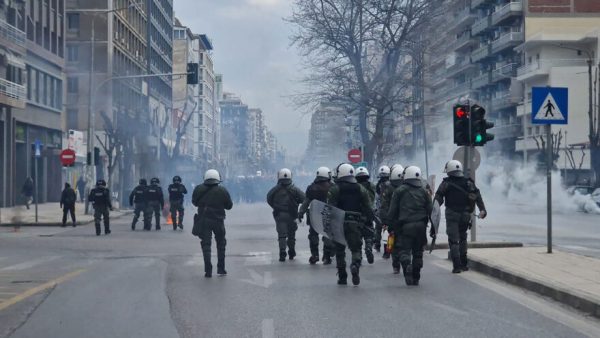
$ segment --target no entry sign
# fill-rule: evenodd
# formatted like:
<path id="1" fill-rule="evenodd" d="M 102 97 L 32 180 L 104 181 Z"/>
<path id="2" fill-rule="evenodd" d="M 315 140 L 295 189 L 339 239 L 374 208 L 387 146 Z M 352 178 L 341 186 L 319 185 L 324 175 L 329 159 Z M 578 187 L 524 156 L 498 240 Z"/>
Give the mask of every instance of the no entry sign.
<path id="1" fill-rule="evenodd" d="M 362 153 L 360 149 L 351 149 L 348 153 L 348 160 L 352 163 L 357 163 L 362 161 Z"/>
<path id="2" fill-rule="evenodd" d="M 75 163 L 76 159 L 76 154 L 74 150 L 70 149 L 66 149 L 61 152 L 60 156 L 60 160 L 63 166 L 71 166 Z"/>

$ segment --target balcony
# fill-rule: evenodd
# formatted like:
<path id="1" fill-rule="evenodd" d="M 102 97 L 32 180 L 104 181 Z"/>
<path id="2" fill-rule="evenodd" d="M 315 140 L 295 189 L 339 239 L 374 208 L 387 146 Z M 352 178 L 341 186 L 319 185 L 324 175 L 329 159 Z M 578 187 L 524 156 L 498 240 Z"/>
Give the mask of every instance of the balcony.
<path id="1" fill-rule="evenodd" d="M 514 106 L 516 106 L 520 100 L 520 98 L 518 98 L 514 97 L 509 94 L 503 96 L 492 98 L 491 103 L 493 111 L 495 111 L 507 108 Z"/>
<path id="2" fill-rule="evenodd" d="M 546 60 L 539 60 L 530 64 L 518 68 L 517 73 L 517 80 L 521 81 L 537 79 L 545 77 L 549 75 L 550 71 L 553 67 L 587 67 L 587 60 L 581 59 L 548 59 Z"/>
<path id="3" fill-rule="evenodd" d="M 492 14 L 492 24 L 497 25 L 507 19 L 513 16 L 521 16 L 523 11 L 523 6 L 521 0 L 514 0 L 509 3 L 497 11 Z"/>
<path id="4" fill-rule="evenodd" d="M 4 45 L 9 49 L 14 50 L 22 54 L 26 52 L 25 46 L 26 38 L 26 33 L 11 25 L 4 20 L 0 20 L 0 43 Z"/>
<path id="5" fill-rule="evenodd" d="M 499 36 L 501 37 L 492 42 L 492 53 L 497 53 L 508 48 L 513 48 L 520 44 L 524 41 L 524 36 L 523 32 L 510 32 Z"/>
<path id="6" fill-rule="evenodd" d="M 0 104 L 8 105 L 15 108 L 25 109 L 26 89 L 24 85 L 20 85 L 5 79 L 0 78 Z"/>
<path id="7" fill-rule="evenodd" d="M 490 131 L 495 135 L 495 139 L 512 139 L 524 136 L 523 135 L 523 130 L 521 124 L 508 124 L 504 125 L 497 125 Z"/>
<path id="8" fill-rule="evenodd" d="M 468 57 L 457 62 L 449 67 L 446 72 L 447 77 L 450 77 L 455 76 L 463 72 L 475 67 L 475 65 L 471 63 L 470 59 Z"/>
<path id="9" fill-rule="evenodd" d="M 486 86 L 490 84 L 491 82 L 491 73 L 487 73 L 483 74 L 473 79 L 471 84 L 473 89 L 478 89 Z"/>
<path id="10" fill-rule="evenodd" d="M 475 36 L 485 31 L 491 27 L 491 18 L 490 16 L 486 16 L 473 24 L 471 28 L 472 35 Z"/>
<path id="11" fill-rule="evenodd" d="M 471 8 L 467 7 L 462 10 L 455 12 L 453 17 L 456 18 L 452 25 L 448 31 L 453 32 L 460 31 L 470 25 L 475 21 L 477 17 L 475 14 L 471 13 Z"/>
<path id="12" fill-rule="evenodd" d="M 466 32 L 456 39 L 453 44 L 454 50 L 459 52 L 469 48 L 470 47 L 475 44 L 476 44 L 476 40 L 473 38 L 469 32 Z"/>
<path id="13" fill-rule="evenodd" d="M 509 78 L 513 78 L 517 76 L 517 69 L 518 64 L 514 63 L 510 63 L 497 69 L 492 72 L 492 82 L 496 82 Z"/>
<path id="14" fill-rule="evenodd" d="M 452 88 L 448 89 L 447 96 L 452 98 L 465 96 L 471 92 L 471 83 L 469 82 L 464 82 L 466 83 L 461 83 L 456 85 Z"/>
<path id="15" fill-rule="evenodd" d="M 491 53 L 491 45 L 487 44 L 489 45 L 484 45 L 480 47 L 471 53 L 471 59 L 473 63 L 475 63 L 484 59 L 490 55 Z"/>
<path id="16" fill-rule="evenodd" d="M 471 3 L 471 8 L 474 9 L 478 8 L 478 7 L 487 3 L 493 3 L 493 1 L 489 0 L 472 0 Z"/>

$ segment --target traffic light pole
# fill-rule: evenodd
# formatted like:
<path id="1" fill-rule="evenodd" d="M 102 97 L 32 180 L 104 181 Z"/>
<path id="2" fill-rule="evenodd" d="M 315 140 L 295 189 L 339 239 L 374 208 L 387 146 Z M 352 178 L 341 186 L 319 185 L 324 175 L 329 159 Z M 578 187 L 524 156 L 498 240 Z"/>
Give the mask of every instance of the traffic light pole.
<path id="1" fill-rule="evenodd" d="M 468 101 L 469 112 L 468 117 L 468 126 L 469 124 L 468 133 L 469 145 L 465 146 L 465 154 L 463 164 L 464 166 L 465 176 L 475 181 L 475 170 L 471 166 L 473 161 L 472 160 L 474 149 L 473 143 L 471 105 Z M 476 221 L 475 212 L 473 212 L 471 216 L 471 241 L 474 242 L 476 241 Z"/>

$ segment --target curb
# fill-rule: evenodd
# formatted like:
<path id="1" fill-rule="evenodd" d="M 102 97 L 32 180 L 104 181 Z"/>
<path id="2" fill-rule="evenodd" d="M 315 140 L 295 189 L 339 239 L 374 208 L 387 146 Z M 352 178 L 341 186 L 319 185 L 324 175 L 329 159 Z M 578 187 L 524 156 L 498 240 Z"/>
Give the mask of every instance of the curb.
<path id="1" fill-rule="evenodd" d="M 517 242 L 468 242 L 468 248 L 471 249 L 497 248 L 512 248 L 523 247 L 523 243 Z M 449 246 L 447 242 L 443 243 L 436 243 L 435 250 L 442 249 L 449 249 Z"/>
<path id="2" fill-rule="evenodd" d="M 63 222 L 53 222 L 51 223 L 22 223 L 18 224 L 10 223 L 6 223 L 0 224 L 0 227 L 61 227 Z M 116 216 L 111 216 L 110 219 L 119 219 L 125 216 L 130 215 L 134 212 L 131 210 L 127 210 Z M 76 226 L 88 225 L 94 223 L 94 219 L 90 219 L 92 220 L 81 222 L 76 222 Z M 67 227 L 71 227 L 71 222 L 67 222 Z"/>
<path id="3" fill-rule="evenodd" d="M 600 300 L 595 300 L 580 294 L 573 290 L 567 290 L 562 288 L 549 285 L 537 280 L 519 275 L 515 273 L 509 272 L 492 265 L 476 259 L 469 258 L 469 267 L 478 272 L 495 278 L 505 282 L 553 299 L 553 300 L 572 307 L 600 319 Z"/>

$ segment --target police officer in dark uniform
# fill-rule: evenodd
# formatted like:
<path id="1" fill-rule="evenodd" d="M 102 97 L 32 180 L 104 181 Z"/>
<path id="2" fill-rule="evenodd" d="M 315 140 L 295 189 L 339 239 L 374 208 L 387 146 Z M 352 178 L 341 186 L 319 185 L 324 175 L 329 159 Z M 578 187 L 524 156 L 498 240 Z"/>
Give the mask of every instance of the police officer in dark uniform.
<path id="1" fill-rule="evenodd" d="M 304 201 L 300 207 L 299 216 L 300 221 L 307 212 L 311 202 L 316 199 L 326 204 L 328 191 L 331 187 L 331 172 L 329 168 L 325 167 L 318 168 L 316 177 L 313 183 L 307 187 Z M 308 262 L 312 265 L 316 264 L 319 260 L 319 235 L 312 227 L 310 217 L 307 217 L 307 223 L 309 226 L 309 233 L 308 237 L 310 246 L 311 256 Z M 332 261 L 331 261 L 333 245 L 330 240 L 323 236 L 323 265 L 330 265 Z"/>
<path id="2" fill-rule="evenodd" d="M 373 264 L 374 262 L 373 249 L 374 231 L 373 225 L 374 219 L 365 218 L 365 225 L 361 229 L 362 236 L 364 241 L 364 249 L 365 255 L 369 264 Z M 364 187 L 367 191 L 371 202 L 371 206 L 373 206 L 375 202 L 376 193 L 376 189 L 375 185 L 370 182 L 370 175 L 368 169 L 364 167 L 359 167 L 356 171 L 356 179 L 358 183 Z"/>
<path id="3" fill-rule="evenodd" d="M 194 227 L 192 231 L 193 234 L 200 237 L 204 261 L 205 271 L 205 277 L 209 278 L 212 277 L 211 247 L 212 243 L 212 236 L 214 232 L 217 250 L 217 274 L 223 276 L 227 274 L 225 267 L 226 234 L 224 222 L 226 215 L 225 210 L 232 210 L 233 204 L 229 192 L 224 187 L 220 186 L 221 179 L 218 171 L 211 169 L 206 171 L 204 178 L 204 183 L 195 187 L 192 196 L 192 204 L 198 208 L 198 212 L 194 218 Z"/>
<path id="4" fill-rule="evenodd" d="M 445 169 L 448 177 L 443 180 L 435 194 L 435 200 L 441 206 L 445 201 L 446 205 L 445 213 L 446 219 L 446 232 L 448 236 L 451 257 L 453 262 L 453 273 L 458 273 L 468 270 L 467 249 L 467 232 L 471 227 L 471 217 L 476 205 L 480 212 L 479 217 L 483 219 L 487 216 L 487 212 L 479 190 L 471 179 L 464 177 L 462 164 L 459 161 L 453 160 L 447 163 Z"/>
<path id="5" fill-rule="evenodd" d="M 392 168 L 390 176 L 390 185 L 387 186 L 383 193 L 383 200 L 382 204 L 389 213 L 389 207 L 395 191 L 402 185 L 404 176 L 404 168 L 399 164 L 395 164 Z M 400 254 L 399 247 L 395 244 L 400 242 L 400 234 L 395 231 L 394 220 L 388 219 L 386 214 L 385 218 L 385 222 L 388 227 L 388 233 L 393 234 L 395 241 L 391 253 L 387 251 L 384 255 L 384 258 L 392 257 L 393 274 L 399 274 L 401 266 L 400 259 Z"/>
<path id="6" fill-rule="evenodd" d="M 354 285 L 360 285 L 360 280 L 359 271 L 362 259 L 362 255 L 361 251 L 362 241 L 361 227 L 364 226 L 364 219 L 367 218 L 375 219 L 372 208 L 372 205 L 367 191 L 356 181 L 354 168 L 349 164 L 345 163 L 338 166 L 336 173 L 337 180 L 335 185 L 330 188 L 328 195 L 328 204 L 345 211 L 344 230 L 345 238 L 352 255 L 351 266 L 352 281 Z M 336 262 L 338 270 L 338 285 L 347 285 L 346 260 L 345 262 L 346 247 L 339 243 L 335 243 L 336 247 Z"/>
<path id="7" fill-rule="evenodd" d="M 418 285 L 420 278 L 420 272 L 423 265 L 423 253 L 425 244 L 427 243 L 426 232 L 428 220 L 432 210 L 432 204 L 430 196 L 423 186 L 421 169 L 412 165 L 404 169 L 403 182 L 400 187 L 396 189 L 393 195 L 387 218 L 393 224 L 394 230 L 398 236 L 394 244 L 395 250 L 399 252 L 399 258 L 407 285 Z"/>
<path id="8" fill-rule="evenodd" d="M 386 189 L 390 184 L 389 179 L 391 172 L 390 167 L 384 165 L 379 168 L 378 173 L 378 181 L 376 185 L 376 208 L 378 212 L 380 219 L 384 220 L 388 210 L 382 207 L 382 202 L 383 194 Z M 382 233 L 383 229 L 381 224 L 379 225 L 376 224 L 375 230 L 374 241 L 374 247 L 375 251 L 380 252 L 381 247 Z"/>
<path id="9" fill-rule="evenodd" d="M 94 209 L 94 218 L 96 234 L 97 236 L 101 235 L 101 230 L 100 223 L 102 218 L 104 222 L 104 231 L 106 236 L 111 233 L 110 229 L 109 210 L 112 211 L 113 209 L 111 202 L 110 190 L 106 188 L 106 183 L 103 179 L 99 179 L 96 183 L 96 187 L 91 190 L 88 199 L 92 204 Z"/>
<path id="10" fill-rule="evenodd" d="M 180 176 L 173 176 L 173 183 L 169 185 L 168 189 L 169 195 L 169 199 L 171 216 L 173 224 L 173 230 L 177 230 L 177 227 L 183 229 L 184 207 L 184 194 L 187 194 L 187 188 L 182 184 L 182 180 Z"/>
<path id="11" fill-rule="evenodd" d="M 134 188 L 129 197 L 129 202 L 130 206 L 134 206 L 134 215 L 133 220 L 131 225 L 131 229 L 135 230 L 137 222 L 140 216 L 140 213 L 143 213 L 143 218 L 144 228 L 148 227 L 148 223 L 149 221 L 147 201 L 146 200 L 148 187 L 146 179 L 143 178 L 139 180 L 139 185 Z"/>
<path id="12" fill-rule="evenodd" d="M 164 198 L 162 189 L 159 184 L 160 184 L 159 178 L 151 178 L 151 184 L 147 190 L 146 200 L 148 207 L 148 223 L 143 230 L 150 231 L 151 229 L 152 219 L 153 213 L 155 218 L 156 223 L 155 230 L 161 230 L 160 222 L 161 212 L 164 207 Z"/>

